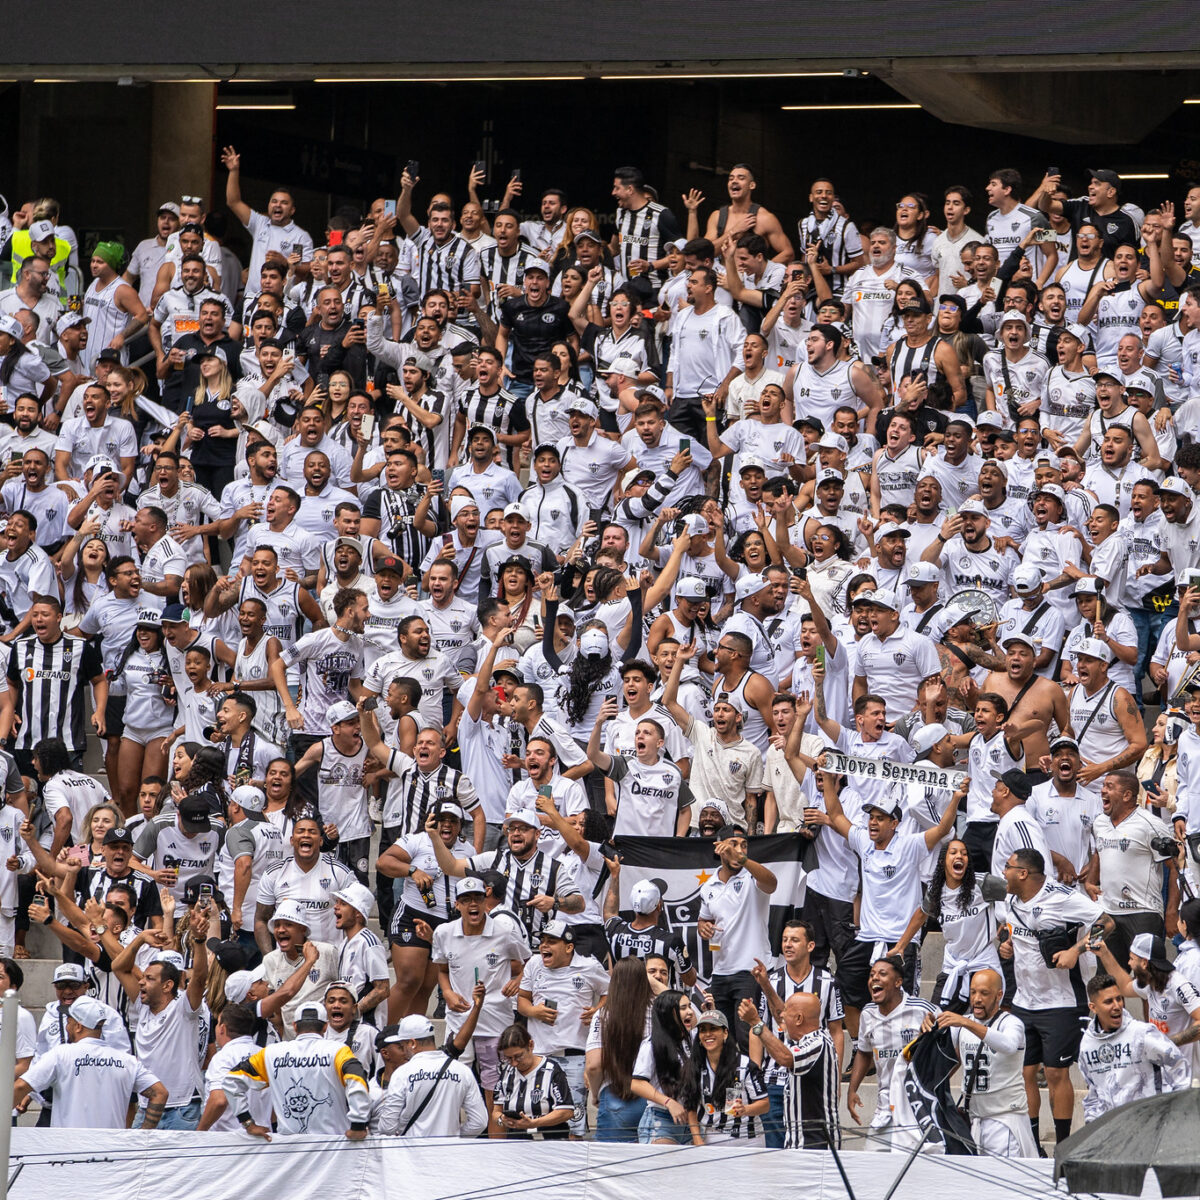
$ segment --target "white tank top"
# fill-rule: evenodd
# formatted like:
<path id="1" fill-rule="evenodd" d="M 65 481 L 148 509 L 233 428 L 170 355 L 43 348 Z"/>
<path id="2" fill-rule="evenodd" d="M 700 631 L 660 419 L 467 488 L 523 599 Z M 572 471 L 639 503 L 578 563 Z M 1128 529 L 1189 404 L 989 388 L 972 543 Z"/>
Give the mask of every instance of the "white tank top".
<path id="1" fill-rule="evenodd" d="M 765 753 L 769 746 L 769 730 L 759 712 L 745 697 L 744 689 L 752 673 L 748 669 L 743 675 L 736 687 L 731 688 L 725 687 L 725 680 L 723 676 L 714 681 L 713 695 L 715 700 L 723 692 L 727 693 L 728 703 L 743 714 L 742 736 Z"/>
<path id="2" fill-rule="evenodd" d="M 275 636 L 285 649 L 296 642 L 304 619 L 299 607 L 297 582 L 283 579 L 270 593 L 263 592 L 250 576 L 242 580 L 238 604 L 248 598 L 258 599 L 267 607 L 267 615 L 264 630 L 264 642 L 266 636 Z"/>
<path id="3" fill-rule="evenodd" d="M 857 397 L 850 380 L 851 361 L 838 361 L 822 375 L 806 361 L 799 366 L 795 377 L 793 389 L 796 416 L 814 416 L 829 428 L 837 408 L 844 406 L 858 407 Z"/>
<path id="4" fill-rule="evenodd" d="M 1081 758 L 1087 763 L 1102 762 L 1119 755 L 1129 744 L 1115 714 L 1114 703 L 1118 686 L 1110 681 L 1089 697 L 1082 684 L 1075 686 L 1070 697 L 1070 723 L 1079 744 Z"/>
<path id="5" fill-rule="evenodd" d="M 876 466 L 876 473 L 879 485 L 881 508 L 891 504 L 900 504 L 906 507 L 912 503 L 921 465 L 917 445 L 908 446 L 897 458 L 892 459 L 885 449 Z"/>
<path id="6" fill-rule="evenodd" d="M 93 282 L 83 297 L 84 315 L 90 318 L 87 346 L 80 352 L 80 358 L 88 370 L 92 370 L 99 355 L 118 333 L 122 332 L 129 321 L 128 315 L 119 309 L 115 302 L 116 291 L 124 281 L 117 275 L 106 287 L 100 289 L 98 280 Z M 128 364 L 129 355 L 128 348 L 124 347 L 120 352 L 122 364 Z"/>
<path id="7" fill-rule="evenodd" d="M 1079 312 L 1090 289 L 1102 276 L 1104 262 L 1102 258 L 1096 267 L 1084 269 L 1077 261 L 1072 262 L 1063 273 L 1059 282 L 1066 294 L 1066 310 L 1065 319 L 1068 324 L 1077 321 Z"/>
<path id="8" fill-rule="evenodd" d="M 325 740 L 318 775 L 318 788 L 322 818 L 337 825 L 341 842 L 370 836 L 372 829 L 363 781 L 363 769 L 367 751 L 365 740 L 361 741 L 357 752 L 351 755 L 343 755 L 336 747 L 331 736 Z"/>
<path id="9" fill-rule="evenodd" d="M 253 651 L 246 653 L 247 639 L 242 639 L 235 654 L 234 678 L 240 681 L 257 681 L 269 678 L 267 654 L 268 635 L 265 631 Z M 282 706 L 277 691 L 273 688 L 266 691 L 255 691 L 248 693 L 256 704 L 256 715 L 251 725 L 256 731 L 274 741 L 278 735 L 277 716 Z"/>

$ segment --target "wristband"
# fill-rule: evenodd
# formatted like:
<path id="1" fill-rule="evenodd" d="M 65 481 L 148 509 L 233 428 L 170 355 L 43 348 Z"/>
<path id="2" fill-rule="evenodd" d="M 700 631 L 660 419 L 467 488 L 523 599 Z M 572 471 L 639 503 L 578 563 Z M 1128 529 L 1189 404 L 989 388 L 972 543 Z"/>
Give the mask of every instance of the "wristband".
<path id="1" fill-rule="evenodd" d="M 240 1124 L 244 1126 L 250 1123 L 252 1118 L 251 1114 L 248 1110 L 241 1113 L 237 1114 L 237 1119 Z"/>
<path id="2" fill-rule="evenodd" d="M 706 416 L 706 422 L 716 422 L 717 418 L 714 416 Z"/>
<path id="3" fill-rule="evenodd" d="M 936 541 L 944 544 L 946 540 L 944 536 L 939 533 L 936 537 Z"/>

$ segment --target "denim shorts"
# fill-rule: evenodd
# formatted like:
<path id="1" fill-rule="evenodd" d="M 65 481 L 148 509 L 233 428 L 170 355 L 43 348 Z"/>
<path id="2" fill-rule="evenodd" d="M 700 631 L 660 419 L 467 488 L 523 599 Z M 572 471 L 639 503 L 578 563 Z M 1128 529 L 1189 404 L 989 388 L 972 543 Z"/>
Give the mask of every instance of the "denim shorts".
<path id="1" fill-rule="evenodd" d="M 681 1145 L 692 1145 L 691 1131 L 687 1125 L 674 1122 L 667 1111 L 656 1105 L 648 1105 L 639 1125 L 639 1141 L 646 1143 L 668 1140 Z"/>

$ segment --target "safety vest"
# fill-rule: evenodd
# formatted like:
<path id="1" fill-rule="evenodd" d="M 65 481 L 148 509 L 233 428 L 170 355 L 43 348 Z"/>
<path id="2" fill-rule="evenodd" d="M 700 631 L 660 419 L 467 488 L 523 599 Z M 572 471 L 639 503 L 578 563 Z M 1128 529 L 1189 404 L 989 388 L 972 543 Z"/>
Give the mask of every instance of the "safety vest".
<path id="1" fill-rule="evenodd" d="M 33 256 L 32 238 L 28 229 L 13 231 L 11 245 L 12 257 L 12 285 L 17 284 L 20 269 L 25 260 Z M 50 266 L 58 273 L 60 289 L 65 287 L 68 262 L 71 251 L 69 243 L 63 239 L 55 237 L 55 252 Z"/>

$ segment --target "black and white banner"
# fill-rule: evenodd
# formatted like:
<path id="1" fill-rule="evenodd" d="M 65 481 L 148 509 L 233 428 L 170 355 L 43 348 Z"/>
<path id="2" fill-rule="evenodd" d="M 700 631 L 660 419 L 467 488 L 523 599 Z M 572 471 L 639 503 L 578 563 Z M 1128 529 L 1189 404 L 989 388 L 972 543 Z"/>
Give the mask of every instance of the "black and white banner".
<path id="1" fill-rule="evenodd" d="M 654 882 L 664 897 L 663 919 L 669 928 L 679 931 L 702 979 L 711 979 L 711 954 L 697 934 L 702 888 L 721 866 L 712 841 L 704 838 L 655 838 L 621 837 L 613 840 L 621 858 L 621 896 L 627 899 L 636 883 L 644 879 Z M 769 936 L 772 953 L 778 956 L 782 929 L 787 921 L 798 915 L 804 900 L 806 875 L 817 867 L 814 842 L 796 833 L 749 838 L 749 857 L 772 871 L 779 883 L 769 902 Z M 632 911 L 624 911 L 621 916 L 631 920 Z"/>
<path id="2" fill-rule="evenodd" d="M 881 758 L 855 757 L 828 745 L 823 752 L 826 760 L 825 770 L 848 776 L 852 782 L 856 779 L 867 779 L 884 783 L 895 783 L 926 788 L 943 788 L 951 792 L 955 791 L 966 776 L 963 771 L 938 767 L 931 763 L 902 763 Z"/>

